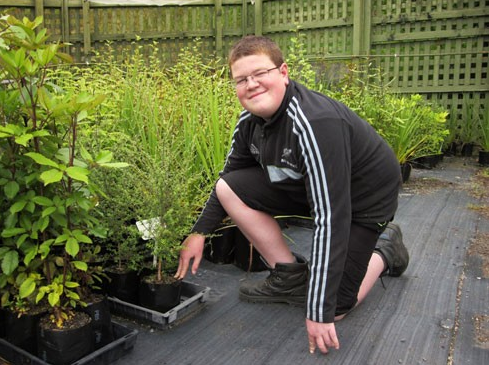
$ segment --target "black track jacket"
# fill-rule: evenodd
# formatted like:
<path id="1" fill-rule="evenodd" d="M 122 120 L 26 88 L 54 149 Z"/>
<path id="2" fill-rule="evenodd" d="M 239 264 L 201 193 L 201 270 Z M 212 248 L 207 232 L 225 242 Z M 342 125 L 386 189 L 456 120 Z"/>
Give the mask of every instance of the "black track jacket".
<path id="1" fill-rule="evenodd" d="M 351 222 L 364 223 L 378 223 L 388 221 L 394 216 L 401 179 L 399 164 L 392 150 L 370 125 L 341 103 L 319 93 L 314 92 L 291 80 L 280 108 L 269 122 L 243 110 L 235 128 L 231 148 L 221 176 L 233 170 L 253 166 L 260 165 L 271 183 L 279 189 L 306 191 L 314 226 L 312 250 L 310 259 L 311 273 L 309 284 L 307 306 L 307 318 L 317 322 L 331 323 L 335 319 L 336 295 L 341 279 L 346 256 Z M 192 231 L 207 234 L 212 232 L 226 215 L 213 191 Z"/>

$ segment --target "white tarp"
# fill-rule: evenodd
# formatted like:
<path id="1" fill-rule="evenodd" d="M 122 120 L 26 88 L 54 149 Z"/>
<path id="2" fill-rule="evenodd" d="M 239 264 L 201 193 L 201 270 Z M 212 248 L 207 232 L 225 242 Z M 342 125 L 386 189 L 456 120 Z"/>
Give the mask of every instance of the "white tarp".
<path id="1" fill-rule="evenodd" d="M 152 6 L 175 5 L 187 5 L 200 3 L 204 3 L 204 0 L 88 0 L 88 2 L 99 5 L 118 5 L 122 6 L 133 5 L 140 5 L 142 6 L 147 5 Z"/>

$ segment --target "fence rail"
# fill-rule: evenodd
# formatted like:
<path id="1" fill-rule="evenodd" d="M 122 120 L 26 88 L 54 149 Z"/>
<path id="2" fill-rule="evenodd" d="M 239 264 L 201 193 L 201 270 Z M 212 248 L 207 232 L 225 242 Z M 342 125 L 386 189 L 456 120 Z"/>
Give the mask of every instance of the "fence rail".
<path id="1" fill-rule="evenodd" d="M 108 40 L 117 53 L 135 48 L 136 44 L 144 46 L 157 43 L 162 61 L 172 65 L 183 47 L 190 46 L 197 36 L 203 54 L 224 59 L 231 45 L 244 34 L 262 34 L 271 37 L 287 52 L 289 41 L 297 29 L 306 36 L 306 53 L 311 59 L 324 64 L 366 59 L 380 67 L 393 88 L 401 93 L 421 93 L 461 115 L 469 107 L 481 112 L 487 105 L 489 86 L 487 74 L 489 54 L 489 0 L 242 0 L 140 0 L 0 0 L 0 11 L 7 10 L 16 17 L 44 15 L 44 24 L 53 39 L 71 43 L 70 52 L 77 62 L 88 62 L 94 51 L 101 51 Z"/>

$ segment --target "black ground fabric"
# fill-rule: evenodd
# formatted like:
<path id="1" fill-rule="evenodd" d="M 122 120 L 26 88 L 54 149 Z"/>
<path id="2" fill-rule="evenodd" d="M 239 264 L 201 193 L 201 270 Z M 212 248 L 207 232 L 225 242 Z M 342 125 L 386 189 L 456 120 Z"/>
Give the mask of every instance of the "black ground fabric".
<path id="1" fill-rule="evenodd" d="M 441 164 L 431 170 L 413 169 L 410 179 L 400 193 L 399 208 L 394 221 L 400 225 L 411 258 L 409 266 L 401 277 L 383 277 L 384 287 L 379 280 L 365 301 L 336 326 L 341 348 L 324 355 L 319 353 L 309 354 L 304 320 L 305 309 L 282 304 L 253 304 L 238 300 L 238 286 L 244 280 L 252 280 L 266 276 L 265 272 L 246 272 L 232 264 L 220 265 L 203 260 L 197 276 L 188 275 L 186 281 L 210 287 L 209 297 L 202 311 L 166 331 L 118 318 L 124 324 L 140 331 L 133 351 L 113 364 L 118 365 L 144 364 L 149 365 L 176 364 L 209 365 L 280 365 L 337 364 L 362 365 L 429 364 L 434 365 L 489 364 L 489 276 L 483 268 L 487 263 L 489 253 L 481 254 L 469 249 L 475 238 L 489 233 L 489 218 L 480 212 L 481 198 L 474 194 L 474 176 L 480 169 L 475 158 L 445 157 Z M 283 229 L 293 250 L 308 257 L 312 231 L 306 224 L 293 222 Z"/>

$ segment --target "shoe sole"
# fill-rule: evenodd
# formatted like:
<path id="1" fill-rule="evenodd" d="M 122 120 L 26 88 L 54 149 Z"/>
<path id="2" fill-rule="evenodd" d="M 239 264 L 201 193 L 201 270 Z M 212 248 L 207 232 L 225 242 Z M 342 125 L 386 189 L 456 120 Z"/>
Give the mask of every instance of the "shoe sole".
<path id="1" fill-rule="evenodd" d="M 286 296 L 280 297 L 276 296 L 272 298 L 273 297 L 254 296 L 250 296 L 239 292 L 239 298 L 244 301 L 252 303 L 261 303 L 266 304 L 279 303 L 283 303 L 288 304 L 294 306 L 298 306 L 300 307 L 305 306 L 305 297 L 295 297 Z"/>

